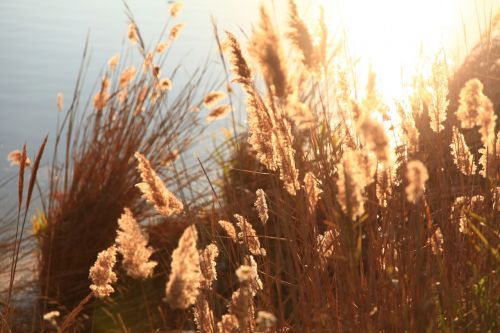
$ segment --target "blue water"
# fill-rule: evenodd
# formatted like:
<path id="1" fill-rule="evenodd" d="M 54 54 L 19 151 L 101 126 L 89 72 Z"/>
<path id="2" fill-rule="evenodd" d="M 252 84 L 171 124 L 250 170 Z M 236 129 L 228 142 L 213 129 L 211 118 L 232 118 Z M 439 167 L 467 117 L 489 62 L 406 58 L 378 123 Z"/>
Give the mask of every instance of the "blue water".
<path id="1" fill-rule="evenodd" d="M 53 138 L 57 119 L 56 96 L 59 91 L 64 94 L 65 107 L 69 105 L 80 64 L 86 38 L 89 37 L 90 63 L 87 73 L 86 87 L 91 88 L 109 58 L 122 50 L 128 28 L 128 21 L 122 0 L 54 0 L 46 1 L 24 0 L 1 0 L 0 6 L 0 184 L 8 175 L 15 175 L 16 168 L 10 166 L 6 159 L 7 153 L 27 143 L 29 156 L 33 157 L 45 134 L 49 133 Z M 257 16 L 259 0 L 236 1 L 218 0 L 185 0 L 183 10 L 174 23 L 186 23 L 186 27 L 174 45 L 168 59 L 172 66 L 181 65 L 180 75 L 187 77 L 200 65 L 211 58 L 214 66 L 218 66 L 211 23 L 212 16 L 216 19 L 222 31 L 227 29 L 238 33 L 251 30 L 251 23 Z M 127 1 L 146 44 L 154 45 L 162 29 L 169 18 L 169 0 L 130 0 Z M 15 201 L 16 193 L 14 185 L 0 188 L 0 207 L 7 202 Z"/>

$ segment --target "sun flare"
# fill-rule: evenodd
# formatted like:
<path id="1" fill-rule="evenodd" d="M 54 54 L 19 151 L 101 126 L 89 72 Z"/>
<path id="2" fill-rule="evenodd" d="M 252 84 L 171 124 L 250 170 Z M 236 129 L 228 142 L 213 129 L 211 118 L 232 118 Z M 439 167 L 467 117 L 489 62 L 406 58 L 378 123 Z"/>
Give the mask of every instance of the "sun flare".
<path id="1" fill-rule="evenodd" d="M 402 97 L 411 77 L 415 73 L 417 64 L 421 63 L 422 58 L 431 59 L 440 51 L 445 52 L 449 66 L 459 62 L 465 53 L 464 49 L 478 37 L 478 31 L 488 24 L 497 0 L 476 4 L 472 1 L 462 0 L 383 0 L 375 1 L 369 0 L 317 0 L 325 9 L 325 14 L 332 31 L 340 31 L 346 43 L 346 52 L 360 63 L 360 73 L 366 73 L 366 67 L 370 65 L 377 74 L 377 83 L 385 98 L 398 98 Z"/>

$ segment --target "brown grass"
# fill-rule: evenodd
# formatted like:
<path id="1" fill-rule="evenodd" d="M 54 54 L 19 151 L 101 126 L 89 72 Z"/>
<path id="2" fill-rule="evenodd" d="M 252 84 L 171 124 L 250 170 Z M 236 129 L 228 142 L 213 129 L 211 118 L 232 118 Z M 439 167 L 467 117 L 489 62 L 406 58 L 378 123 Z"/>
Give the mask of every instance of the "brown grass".
<path id="1" fill-rule="evenodd" d="M 498 122 L 498 102 L 487 100 L 489 89 L 485 86 L 481 112 L 473 113 L 468 92 L 459 93 L 473 72 L 458 72 L 451 82 L 443 62 L 436 61 L 431 81 L 418 78 L 418 90 L 409 102 L 410 111 L 399 105 L 402 129 L 385 130 L 392 124 L 376 87 L 376 76 L 371 72 L 365 98 L 356 98 L 355 87 L 347 77 L 351 64 L 341 59 L 342 50 L 327 43 L 329 33 L 320 19 L 321 42 L 314 46 L 309 28 L 300 16 L 294 1 L 290 1 L 289 31 L 279 34 L 265 9 L 261 9 L 261 23 L 251 39 L 250 59 L 234 34 L 226 33 L 232 75 L 246 97 L 247 128 L 232 131 L 209 159 L 190 169 L 183 156 L 200 126 L 192 105 L 201 106 L 205 92 L 196 104 L 192 98 L 201 81 L 195 80 L 172 102 L 155 69 L 156 58 L 149 56 L 134 21 L 132 38 L 149 65 L 135 75 L 119 78 L 125 65 L 118 63 L 105 74 L 110 86 L 101 84 L 98 93 L 106 96 L 78 122 L 78 93 L 56 138 L 56 150 L 65 134 L 64 163 L 53 161 L 45 228 L 39 231 L 41 316 L 50 310 L 61 309 L 64 331 L 155 331 L 194 330 L 211 333 L 296 332 L 490 332 L 499 331 L 500 301 L 498 272 L 500 204 Z M 154 251 L 151 259 L 158 263 L 151 277 L 138 281 L 127 276 L 127 260 L 119 257 L 113 272 L 118 277 L 104 286 L 115 293 L 90 303 L 88 273 L 99 252 L 115 244 L 117 221 L 126 206 L 138 221 L 157 221 L 145 228 L 148 238 L 139 231 L 119 231 L 123 237 L 137 233 L 138 247 Z M 391 152 L 391 138 L 397 131 L 403 138 Z M 475 118 L 462 127 L 463 114 Z M 230 93 L 229 104 L 220 105 L 236 110 Z M 33 327 L 49 330 L 42 322 Z M 270 40 L 280 47 L 271 50 Z M 198 185 L 203 174 L 206 186 Z M 221 53 L 223 42 L 216 36 Z M 173 74 L 168 86 L 176 84 Z M 282 50 L 290 50 L 285 60 Z"/>

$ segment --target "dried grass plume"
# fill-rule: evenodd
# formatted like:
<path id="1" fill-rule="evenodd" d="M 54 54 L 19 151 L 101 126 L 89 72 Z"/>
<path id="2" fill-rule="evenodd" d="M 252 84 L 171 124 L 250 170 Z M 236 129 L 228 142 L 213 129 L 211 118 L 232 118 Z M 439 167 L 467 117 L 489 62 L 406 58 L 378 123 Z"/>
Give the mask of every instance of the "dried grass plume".
<path id="1" fill-rule="evenodd" d="M 200 267 L 200 260 L 199 253 L 197 249 L 197 241 L 198 237 L 196 229 L 193 225 L 186 228 L 179 241 L 178 246 L 174 251 L 172 255 L 171 272 L 166 287 L 166 299 L 172 308 L 181 309 L 185 309 L 194 304 L 199 293 L 199 289 L 202 278 Z"/>
<path id="2" fill-rule="evenodd" d="M 95 263 L 90 269 L 89 273 L 89 277 L 92 281 L 90 288 L 95 296 L 99 298 L 104 298 L 110 296 L 114 291 L 112 284 L 117 281 L 117 277 L 113 269 L 116 262 L 116 248 L 114 245 L 99 253 L 97 259 Z"/>
<path id="3" fill-rule="evenodd" d="M 138 161 L 138 168 L 143 182 L 137 184 L 136 186 L 140 189 L 143 194 L 143 197 L 149 202 L 154 205 L 155 209 L 161 214 L 165 216 L 169 216 L 175 214 L 179 214 L 183 209 L 183 205 L 165 186 L 162 180 L 158 176 L 145 156 L 136 151 L 135 156 Z"/>
<path id="4" fill-rule="evenodd" d="M 124 212 L 118 220 L 118 224 L 119 228 L 117 232 L 116 242 L 118 251 L 123 257 L 123 266 L 129 276 L 136 279 L 145 279 L 151 276 L 157 264 L 155 261 L 150 261 L 150 257 L 153 253 L 153 249 L 147 246 L 148 241 L 148 237 L 141 229 L 129 208 L 125 208 Z"/>

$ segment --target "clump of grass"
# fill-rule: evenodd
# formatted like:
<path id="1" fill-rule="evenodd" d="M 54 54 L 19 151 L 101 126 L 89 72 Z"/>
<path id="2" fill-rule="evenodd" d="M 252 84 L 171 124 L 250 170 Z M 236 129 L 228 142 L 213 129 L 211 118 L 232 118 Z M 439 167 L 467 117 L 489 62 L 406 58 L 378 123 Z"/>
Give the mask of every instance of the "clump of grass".
<path id="1" fill-rule="evenodd" d="M 128 57 L 115 55 L 109 61 L 93 99 L 83 109 L 80 94 L 81 78 L 78 82 L 74 96 L 57 133 L 55 143 L 55 154 L 51 166 L 49 191 L 45 199 L 48 203 L 43 217 L 48 223 L 36 231 L 39 244 L 39 288 L 41 295 L 41 313 L 56 309 L 64 314 L 76 307 L 88 292 L 88 270 L 98 253 L 113 244 L 116 236 L 117 222 L 125 207 L 133 211 L 138 222 L 148 218 L 163 220 L 182 210 L 183 203 L 165 188 L 180 189 L 197 178 L 200 173 L 185 174 L 186 164 L 177 167 L 174 160 L 194 144 L 194 130 L 198 136 L 204 127 L 199 120 L 199 115 L 190 111 L 193 106 L 200 105 L 204 92 L 200 88 L 205 76 L 205 69 L 200 69 L 181 86 L 177 86 L 179 93 L 174 94 L 169 91 L 175 83 L 173 64 L 167 63 L 167 53 L 148 52 L 144 47 L 139 28 L 130 14 L 131 23 L 128 35 L 133 43 L 130 52 L 137 52 L 144 57 L 145 65 L 139 67 L 120 61 Z M 145 197 L 156 206 L 165 208 L 157 212 L 141 200 L 141 190 Z M 159 36 L 170 46 L 174 42 L 168 31 L 166 36 Z M 160 68 L 166 72 L 170 72 L 170 77 L 159 77 Z M 147 276 L 153 275 L 153 267 L 149 267 Z M 140 169 L 136 169 L 135 155 L 139 161 Z M 123 243 L 119 249 L 124 254 Z M 166 170 L 170 170 L 170 176 L 166 176 Z M 62 164 L 59 157 L 63 153 Z M 189 200 L 197 200 L 195 195 Z M 39 322 L 43 330 L 44 323 Z"/>

